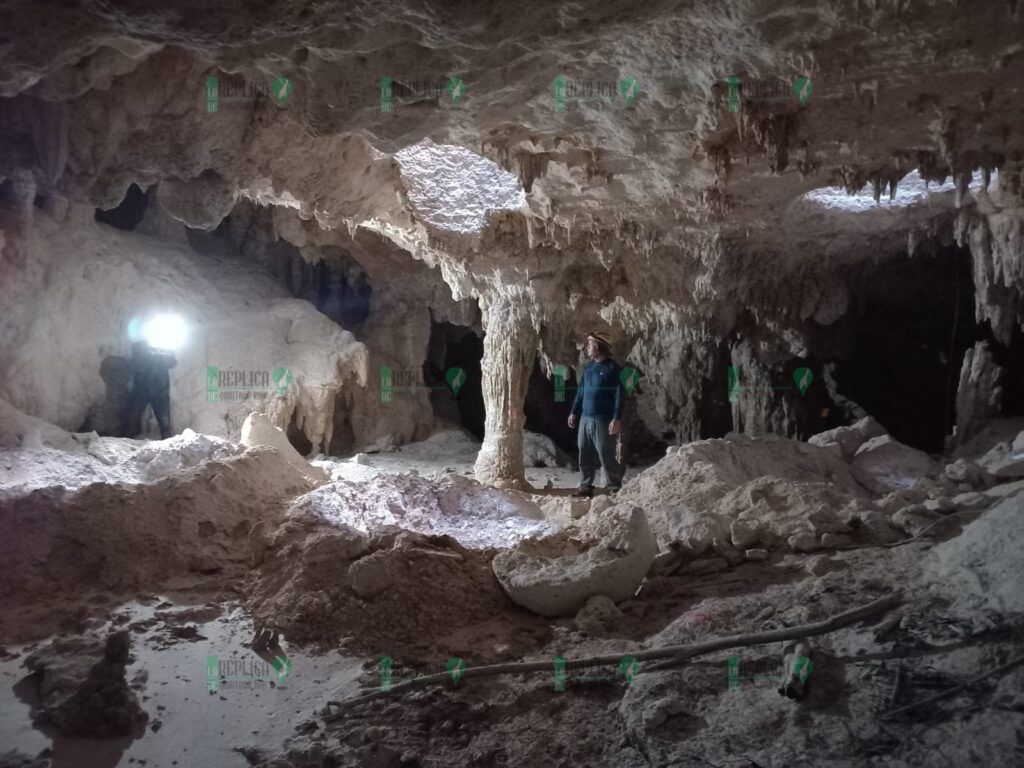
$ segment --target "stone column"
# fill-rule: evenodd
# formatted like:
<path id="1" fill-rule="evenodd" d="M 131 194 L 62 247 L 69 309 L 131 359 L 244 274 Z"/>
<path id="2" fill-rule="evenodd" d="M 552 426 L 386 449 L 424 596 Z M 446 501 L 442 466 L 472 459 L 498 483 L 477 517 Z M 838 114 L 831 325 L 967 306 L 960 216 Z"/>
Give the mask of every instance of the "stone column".
<path id="1" fill-rule="evenodd" d="M 1003 391 L 1002 387 L 1003 369 L 996 364 L 989 348 L 988 342 L 977 342 L 972 349 L 966 350 L 962 364 L 956 399 L 956 433 L 955 444 L 963 445 L 982 430 L 988 420 L 1000 414 Z"/>
<path id="2" fill-rule="evenodd" d="M 485 332 L 482 365 L 482 389 L 486 413 L 484 441 L 475 464 L 475 479 L 480 483 L 502 488 L 530 488 L 525 478 L 523 462 L 523 435 L 525 395 L 536 354 L 538 335 L 533 323 L 536 315 L 529 300 L 521 294 L 503 295 L 481 299 Z"/>

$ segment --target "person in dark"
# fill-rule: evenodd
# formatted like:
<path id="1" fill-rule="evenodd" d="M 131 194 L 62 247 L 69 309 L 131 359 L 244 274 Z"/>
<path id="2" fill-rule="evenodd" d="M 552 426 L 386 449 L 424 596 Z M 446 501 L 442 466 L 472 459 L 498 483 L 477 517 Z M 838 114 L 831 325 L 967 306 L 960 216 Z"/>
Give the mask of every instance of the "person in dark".
<path id="1" fill-rule="evenodd" d="M 124 424 L 123 434 L 128 437 L 133 437 L 139 433 L 141 419 L 147 405 L 151 406 L 160 428 L 161 440 L 171 436 L 170 415 L 170 383 L 169 370 L 175 366 L 177 362 L 173 352 L 154 349 L 145 340 L 133 343 L 132 354 L 132 389 Z"/>
<path id="2" fill-rule="evenodd" d="M 581 480 L 579 490 L 573 495 L 587 498 L 593 495 L 594 478 L 599 460 L 605 474 L 608 487 L 612 493 L 618 492 L 622 482 L 623 469 L 616 455 L 615 435 L 621 431 L 621 415 L 623 400 L 619 365 L 611 356 L 609 337 L 601 331 L 594 331 L 587 336 L 587 353 L 591 360 L 584 368 L 575 400 L 568 421 L 570 429 L 575 428 L 578 420 L 582 414 L 578 439 Z"/>

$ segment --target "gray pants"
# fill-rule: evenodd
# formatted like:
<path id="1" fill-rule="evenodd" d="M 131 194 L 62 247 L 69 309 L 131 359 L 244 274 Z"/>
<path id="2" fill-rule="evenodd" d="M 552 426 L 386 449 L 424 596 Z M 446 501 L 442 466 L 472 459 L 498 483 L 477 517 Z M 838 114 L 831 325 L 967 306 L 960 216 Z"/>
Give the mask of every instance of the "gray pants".
<path id="1" fill-rule="evenodd" d="M 616 444 L 618 437 L 607 434 L 610 421 L 592 417 L 583 416 L 580 422 L 578 440 L 581 476 L 580 490 L 592 490 L 599 460 L 604 471 L 608 489 L 617 490 L 621 487 L 623 470 L 616 457 Z"/>

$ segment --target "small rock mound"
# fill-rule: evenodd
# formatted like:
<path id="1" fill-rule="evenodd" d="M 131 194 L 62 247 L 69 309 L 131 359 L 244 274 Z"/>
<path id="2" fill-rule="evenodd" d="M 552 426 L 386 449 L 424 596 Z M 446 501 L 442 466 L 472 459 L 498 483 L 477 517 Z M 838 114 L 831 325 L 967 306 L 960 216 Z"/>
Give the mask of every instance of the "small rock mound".
<path id="1" fill-rule="evenodd" d="M 104 641 L 92 636 L 60 638 L 26 658 L 25 665 L 31 671 L 39 674 L 39 706 L 34 715 L 37 720 L 53 725 L 63 734 L 69 736 L 106 737 L 127 735 L 148 719 L 128 685 L 125 674 L 130 644 L 128 630 L 111 633 Z"/>
<path id="2" fill-rule="evenodd" d="M 531 637 L 538 620 L 516 609 L 502 590 L 490 567 L 496 544 L 519 541 L 518 525 L 548 531 L 547 524 L 522 514 L 540 514 L 514 497 L 456 476 L 433 481 L 411 476 L 381 476 L 365 483 L 334 483 L 307 494 L 293 504 L 283 525 L 263 535 L 256 558 L 255 578 L 249 589 L 251 606 L 257 625 L 281 631 L 291 641 L 346 645 L 377 656 L 432 658 L 450 652 L 480 661 L 493 653 L 494 646 L 515 636 L 519 626 Z"/>
<path id="3" fill-rule="evenodd" d="M 680 447 L 626 485 L 617 497 L 620 504 L 634 504 L 646 510 L 654 535 L 662 551 L 678 548 L 690 556 L 701 556 L 714 549 L 727 560 L 733 549 L 743 550 L 790 541 L 805 552 L 823 545 L 822 538 L 829 536 L 833 546 L 843 541 L 834 537 L 851 533 L 849 518 L 862 517 L 873 508 L 870 498 L 836 450 L 780 438 L 704 440 Z"/>
<path id="4" fill-rule="evenodd" d="M 866 441 L 857 450 L 852 462 L 854 476 L 866 487 L 878 494 L 884 494 L 910 488 L 921 478 L 936 473 L 938 469 L 937 464 L 925 453 L 900 443 L 887 434 Z"/>

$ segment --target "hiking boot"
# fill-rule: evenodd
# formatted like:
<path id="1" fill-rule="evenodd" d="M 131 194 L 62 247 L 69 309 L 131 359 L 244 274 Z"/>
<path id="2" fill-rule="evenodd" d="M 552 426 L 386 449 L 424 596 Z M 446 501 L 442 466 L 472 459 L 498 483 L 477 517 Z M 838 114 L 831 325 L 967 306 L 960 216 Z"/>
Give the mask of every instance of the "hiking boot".
<path id="1" fill-rule="evenodd" d="M 584 489 L 580 488 L 573 495 L 574 497 L 585 498 L 591 498 L 593 495 L 593 489 Z"/>

